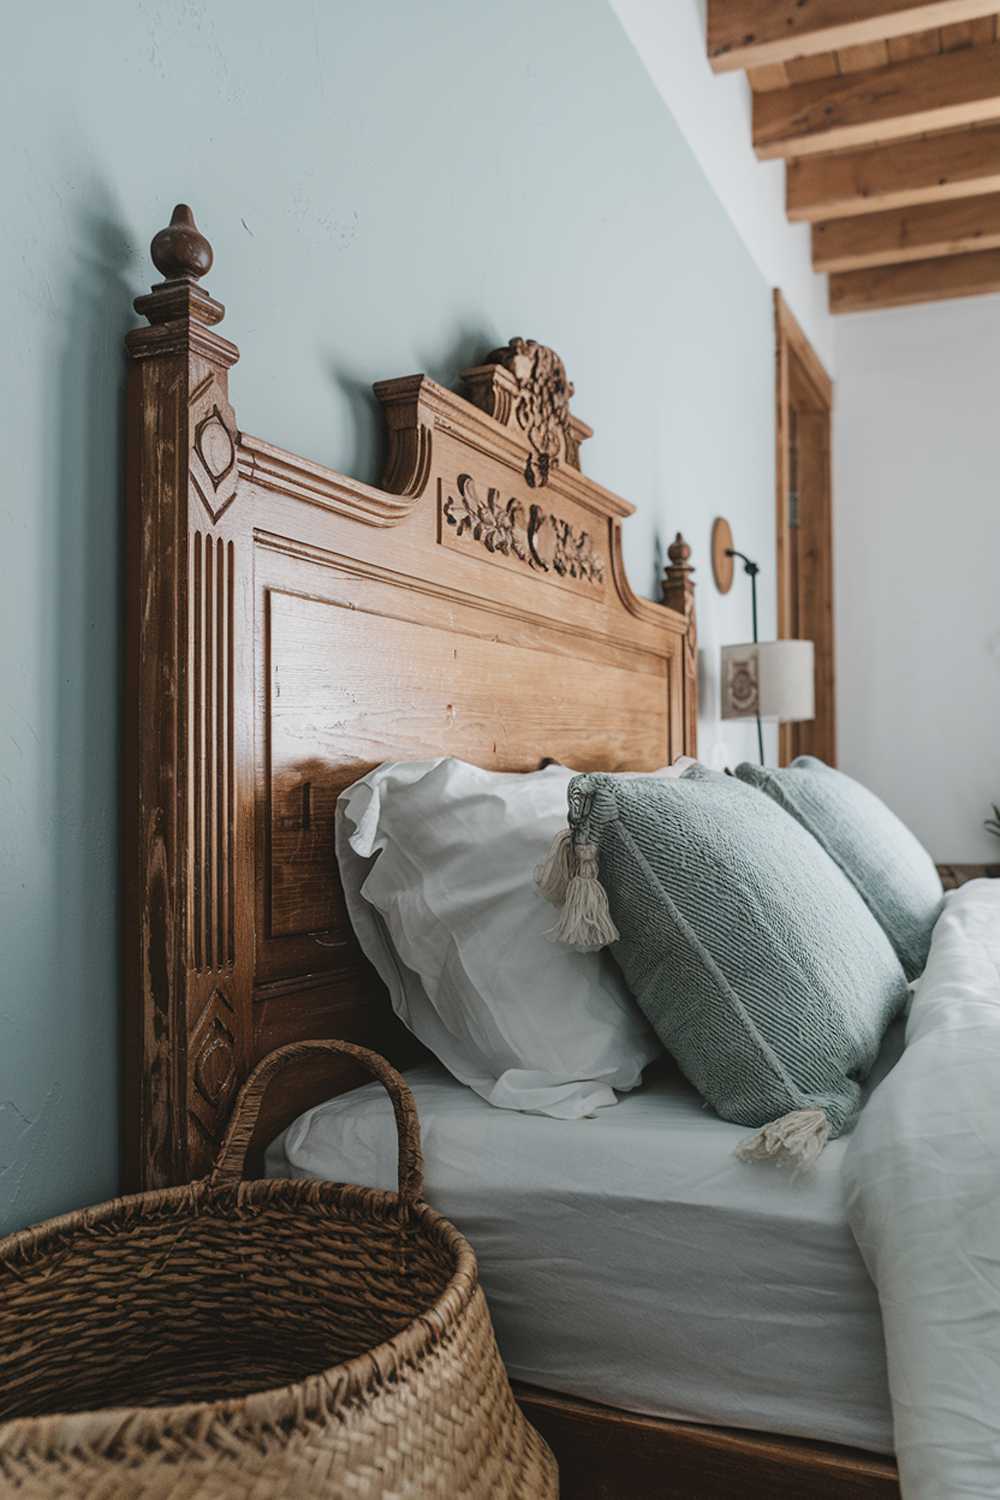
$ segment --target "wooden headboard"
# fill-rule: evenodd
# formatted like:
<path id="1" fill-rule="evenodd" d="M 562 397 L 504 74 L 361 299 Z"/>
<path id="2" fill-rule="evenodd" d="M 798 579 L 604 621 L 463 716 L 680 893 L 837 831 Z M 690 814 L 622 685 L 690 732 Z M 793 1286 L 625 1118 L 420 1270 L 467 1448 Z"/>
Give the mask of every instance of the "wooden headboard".
<path id="1" fill-rule="evenodd" d="M 349 1037 L 404 1060 L 408 1041 L 352 937 L 339 888 L 333 849 L 333 810 L 339 790 L 382 760 L 454 754 L 486 767 L 528 771 L 550 756 L 580 768 L 652 768 L 696 747 L 695 621 L 689 549 L 678 534 L 664 575 L 664 606 L 635 597 L 623 573 L 619 526 L 633 507 L 580 473 L 579 448 L 591 430 L 569 410 L 573 390 L 554 351 L 518 338 L 463 374 L 460 396 L 419 374 L 376 384 L 388 437 L 382 488 L 360 483 L 239 431 L 227 379 L 239 351 L 216 331 L 225 311 L 199 283 L 212 265 L 212 250 L 183 205 L 152 242 L 152 259 L 165 279 L 134 304 L 149 323 L 128 334 L 127 645 L 123 786 L 124 988 L 124 1185 L 128 1190 L 186 1180 L 207 1169 L 240 1081 L 255 1061 L 279 1044 L 311 1036 Z M 264 1129 L 273 1133 L 308 1104 L 356 1079 L 303 1076 L 267 1110 Z"/>

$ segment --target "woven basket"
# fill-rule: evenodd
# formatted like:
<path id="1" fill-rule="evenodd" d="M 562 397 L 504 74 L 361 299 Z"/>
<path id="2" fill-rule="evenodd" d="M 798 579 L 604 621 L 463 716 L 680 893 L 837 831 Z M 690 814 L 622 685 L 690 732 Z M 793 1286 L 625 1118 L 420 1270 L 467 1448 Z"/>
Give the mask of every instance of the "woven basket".
<path id="1" fill-rule="evenodd" d="M 378 1055 L 345 1043 L 326 1041 L 287 1045 L 263 1060 L 244 1086 L 211 1177 L 183 1187 L 150 1192 L 64 1216 L 0 1241 L 0 1496 L 276 1500 L 291 1496 L 352 1500 L 412 1497 L 531 1500 L 558 1495 L 555 1460 L 516 1405 L 498 1352 L 472 1249 L 454 1227 L 421 1201 L 422 1165 L 416 1109 L 403 1079 Z M 382 1081 L 392 1099 L 399 1136 L 399 1193 L 306 1180 L 240 1180 L 266 1086 L 281 1067 L 318 1050 L 350 1054 Z"/>

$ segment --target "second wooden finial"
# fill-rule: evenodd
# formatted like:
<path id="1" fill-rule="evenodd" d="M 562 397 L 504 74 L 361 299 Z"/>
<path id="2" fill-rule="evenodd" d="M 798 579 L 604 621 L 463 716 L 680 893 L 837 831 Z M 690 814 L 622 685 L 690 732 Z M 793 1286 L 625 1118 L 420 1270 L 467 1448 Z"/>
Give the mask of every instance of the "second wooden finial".
<path id="1" fill-rule="evenodd" d="M 674 540 L 667 548 L 667 563 L 664 569 L 661 591 L 663 603 L 687 616 L 693 624 L 694 590 L 694 568 L 690 561 L 692 549 L 681 533 L 677 532 Z"/>
<path id="2" fill-rule="evenodd" d="M 679 530 L 673 542 L 667 547 L 667 554 L 671 565 L 675 568 L 687 568 L 691 554 L 691 548 Z"/>

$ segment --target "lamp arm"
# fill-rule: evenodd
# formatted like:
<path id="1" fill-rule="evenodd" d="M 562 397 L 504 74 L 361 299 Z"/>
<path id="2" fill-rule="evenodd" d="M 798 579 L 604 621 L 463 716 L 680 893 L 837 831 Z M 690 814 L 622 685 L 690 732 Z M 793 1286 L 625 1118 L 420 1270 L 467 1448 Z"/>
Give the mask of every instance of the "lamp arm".
<path id="1" fill-rule="evenodd" d="M 744 570 L 751 582 L 752 604 L 753 642 L 758 643 L 757 581 L 757 577 L 760 571 L 759 565 L 737 549 L 727 547 L 725 555 L 740 558 L 744 565 Z"/>
<path id="2" fill-rule="evenodd" d="M 759 572 L 759 565 L 747 557 L 747 555 L 734 548 L 726 548 L 726 556 L 741 558 L 745 566 L 745 571 L 748 575 L 753 576 Z"/>
<path id="3" fill-rule="evenodd" d="M 726 548 L 726 556 L 739 558 L 744 563 L 744 571 L 751 581 L 753 642 L 758 643 L 757 577 L 760 570 L 759 565 L 745 554 L 734 548 Z M 762 724 L 759 710 L 756 719 L 759 758 L 762 767 L 765 763 Z"/>

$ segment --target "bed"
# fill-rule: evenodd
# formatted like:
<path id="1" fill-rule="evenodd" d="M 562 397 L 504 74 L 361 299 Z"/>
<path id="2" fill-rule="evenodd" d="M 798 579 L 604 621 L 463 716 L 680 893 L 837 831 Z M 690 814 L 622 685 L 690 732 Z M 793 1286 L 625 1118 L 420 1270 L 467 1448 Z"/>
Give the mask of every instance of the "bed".
<path id="1" fill-rule="evenodd" d="M 407 1070 L 424 1134 L 427 1197 L 466 1232 L 475 1247 L 504 1360 L 514 1381 L 651 1416 L 810 1437 L 885 1454 L 892 1452 L 892 1426 L 879 1300 L 846 1222 L 842 1166 L 847 1137 L 831 1144 L 807 1179 L 772 1173 L 765 1187 L 733 1154 L 746 1130 L 715 1117 L 670 1061 L 649 1069 L 643 1087 L 580 1123 L 493 1107 L 433 1062 Z M 377 1085 L 308 1110 L 267 1152 L 267 1173 L 392 1187 L 396 1167 L 393 1116 Z M 888 1034 L 871 1086 L 890 1068 L 902 1047 L 900 1022 Z"/>
<path id="2" fill-rule="evenodd" d="M 124 975 L 123 1184 L 126 1191 L 184 1181 L 204 1171 L 219 1141 L 239 1083 L 260 1056 L 292 1040 L 330 1035 L 370 1045 L 402 1066 L 428 1066 L 389 1008 L 350 931 L 333 857 L 333 813 L 339 791 L 382 761 L 450 754 L 494 770 L 531 771 L 547 758 L 599 770 L 649 770 L 696 750 L 696 632 L 691 551 L 679 534 L 667 550 L 662 604 L 636 597 L 622 569 L 621 526 L 633 507 L 581 473 L 579 451 L 591 431 L 570 409 L 572 390 L 558 355 L 530 340 L 514 339 L 462 375 L 459 395 L 420 374 L 377 383 L 388 443 L 381 487 L 360 483 L 240 431 L 228 387 L 239 350 L 217 331 L 225 310 L 201 285 L 213 254 L 183 205 L 151 247 L 162 281 L 134 304 L 146 323 L 128 334 L 126 723 L 123 762 Z M 885 1448 L 884 1414 L 852 1428 L 790 1418 L 791 1437 L 752 1430 L 760 1403 L 748 1397 L 747 1418 L 716 1427 L 690 1420 L 691 1403 L 663 1391 L 611 1405 L 579 1393 L 590 1387 L 514 1360 L 519 1400 L 556 1451 L 567 1497 L 661 1496 L 716 1496 L 886 1497 L 898 1494 L 895 1467 Z M 307 1109 L 358 1085 L 349 1068 L 297 1074 L 266 1101 L 257 1154 Z"/>

